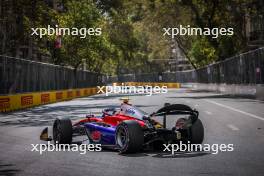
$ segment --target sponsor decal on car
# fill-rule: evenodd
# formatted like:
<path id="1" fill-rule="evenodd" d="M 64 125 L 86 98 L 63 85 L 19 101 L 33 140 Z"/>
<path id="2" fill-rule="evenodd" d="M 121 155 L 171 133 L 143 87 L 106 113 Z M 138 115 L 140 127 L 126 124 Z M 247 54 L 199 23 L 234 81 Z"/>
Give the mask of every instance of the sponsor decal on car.
<path id="1" fill-rule="evenodd" d="M 130 109 L 126 109 L 125 113 L 127 114 L 131 114 L 131 115 L 135 114 L 135 110 L 132 108 L 128 108 Z"/>
<path id="2" fill-rule="evenodd" d="M 101 138 L 101 134 L 102 135 L 100 131 L 93 131 L 91 134 L 91 136 L 94 142 L 99 142 Z"/>

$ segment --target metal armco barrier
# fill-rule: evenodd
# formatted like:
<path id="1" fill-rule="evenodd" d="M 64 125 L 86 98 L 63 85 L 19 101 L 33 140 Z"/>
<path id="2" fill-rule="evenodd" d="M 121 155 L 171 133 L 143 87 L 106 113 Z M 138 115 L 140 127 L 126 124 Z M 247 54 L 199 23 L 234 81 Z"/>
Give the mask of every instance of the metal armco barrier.
<path id="1" fill-rule="evenodd" d="M 75 70 L 71 68 L 33 61 L 4 56 L 0 56 L 0 95 L 6 94 L 10 94 L 30 92 L 37 92 L 55 90 L 59 90 L 81 88 L 94 87 L 103 84 L 106 79 L 104 75 L 96 73 L 85 71 L 79 70 Z"/>

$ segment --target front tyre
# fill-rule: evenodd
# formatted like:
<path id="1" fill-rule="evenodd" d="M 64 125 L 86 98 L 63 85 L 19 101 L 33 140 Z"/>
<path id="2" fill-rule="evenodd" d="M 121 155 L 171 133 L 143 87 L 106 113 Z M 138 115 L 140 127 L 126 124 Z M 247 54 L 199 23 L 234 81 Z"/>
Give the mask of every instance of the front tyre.
<path id="1" fill-rule="evenodd" d="M 116 129 L 116 133 L 115 136 L 117 148 L 119 149 L 120 153 L 133 153 L 137 152 L 141 150 L 144 142 L 144 133 L 139 123 L 133 120 L 125 120 L 118 125 Z"/>
<path id="2" fill-rule="evenodd" d="M 71 120 L 67 118 L 63 118 L 65 119 L 56 119 L 53 125 L 53 138 L 55 143 L 62 144 L 71 144 L 72 140 L 72 133 L 73 133 Z"/>
<path id="3" fill-rule="evenodd" d="M 193 144 L 201 144 L 203 142 L 204 138 L 204 128 L 202 123 L 200 119 L 197 119 L 194 123 L 190 128 L 190 142 Z"/>

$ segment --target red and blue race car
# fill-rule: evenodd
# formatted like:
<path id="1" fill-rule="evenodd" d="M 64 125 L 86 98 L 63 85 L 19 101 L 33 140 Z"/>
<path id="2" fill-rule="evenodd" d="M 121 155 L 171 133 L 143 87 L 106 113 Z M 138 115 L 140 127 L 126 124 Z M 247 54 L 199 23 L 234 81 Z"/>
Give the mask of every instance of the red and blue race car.
<path id="1" fill-rule="evenodd" d="M 108 147 L 116 149 L 121 153 L 134 153 L 144 149 L 160 149 L 165 144 L 170 144 L 181 142 L 188 142 L 198 144 L 202 143 L 204 136 L 204 128 L 202 122 L 198 118 L 199 112 L 186 105 L 180 104 L 165 104 L 165 106 L 152 114 L 148 114 L 136 107 L 128 103 L 128 99 L 124 101 L 119 108 L 108 108 L 103 110 L 102 115 L 98 116 L 92 115 L 88 115 L 83 119 L 73 124 L 71 120 L 66 118 L 62 119 L 56 119 L 53 124 L 53 137 L 48 136 L 48 128 L 45 128 L 40 135 L 41 140 L 49 141 L 53 140 L 59 144 L 71 144 L 75 136 L 86 136 L 90 144 L 101 144 L 102 147 Z M 184 115 L 184 118 L 178 118 L 171 130 L 166 127 L 166 118 L 171 115 L 175 116 L 178 115 Z M 163 124 L 162 124 L 152 118 L 163 115 Z"/>

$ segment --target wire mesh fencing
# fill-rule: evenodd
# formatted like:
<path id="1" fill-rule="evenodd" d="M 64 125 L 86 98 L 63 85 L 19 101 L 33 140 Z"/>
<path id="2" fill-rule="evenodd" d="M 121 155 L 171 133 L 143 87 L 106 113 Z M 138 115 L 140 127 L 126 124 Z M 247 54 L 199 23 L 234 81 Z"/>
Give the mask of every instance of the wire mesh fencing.
<path id="1" fill-rule="evenodd" d="M 198 83 L 215 83 L 238 84 L 264 84 L 264 47 L 259 49 L 255 50 L 236 56 L 227 59 L 221 62 L 218 62 L 196 70 L 192 70 L 175 72 L 152 73 L 144 74 L 136 74 L 122 75 L 118 76 L 118 81 L 121 82 L 127 81 L 150 82 L 168 82 L 191 83 L 189 82 Z"/>
<path id="2" fill-rule="evenodd" d="M 0 56 L 0 94 L 7 94 L 32 92 L 77 88 L 92 87 L 115 82 L 168 82 L 191 83 L 189 82 L 198 83 L 215 83 L 238 84 L 264 84 L 264 48 L 260 48 L 240 55 L 229 58 L 221 62 L 218 62 L 196 70 L 172 72 L 137 74 L 124 74 L 116 76 L 107 76 L 102 74 L 81 70 L 76 70 L 72 68 L 21 59 L 4 56 Z"/>
<path id="3" fill-rule="evenodd" d="M 10 57 L 4 56 L 0 56 L 0 94 L 8 94 L 29 92 L 33 92 L 55 90 L 91 87 L 103 84 L 106 80 L 104 75 L 97 73 L 90 72 L 81 70 L 74 70 L 76 69 L 61 66 L 44 63 L 27 60 Z"/>

